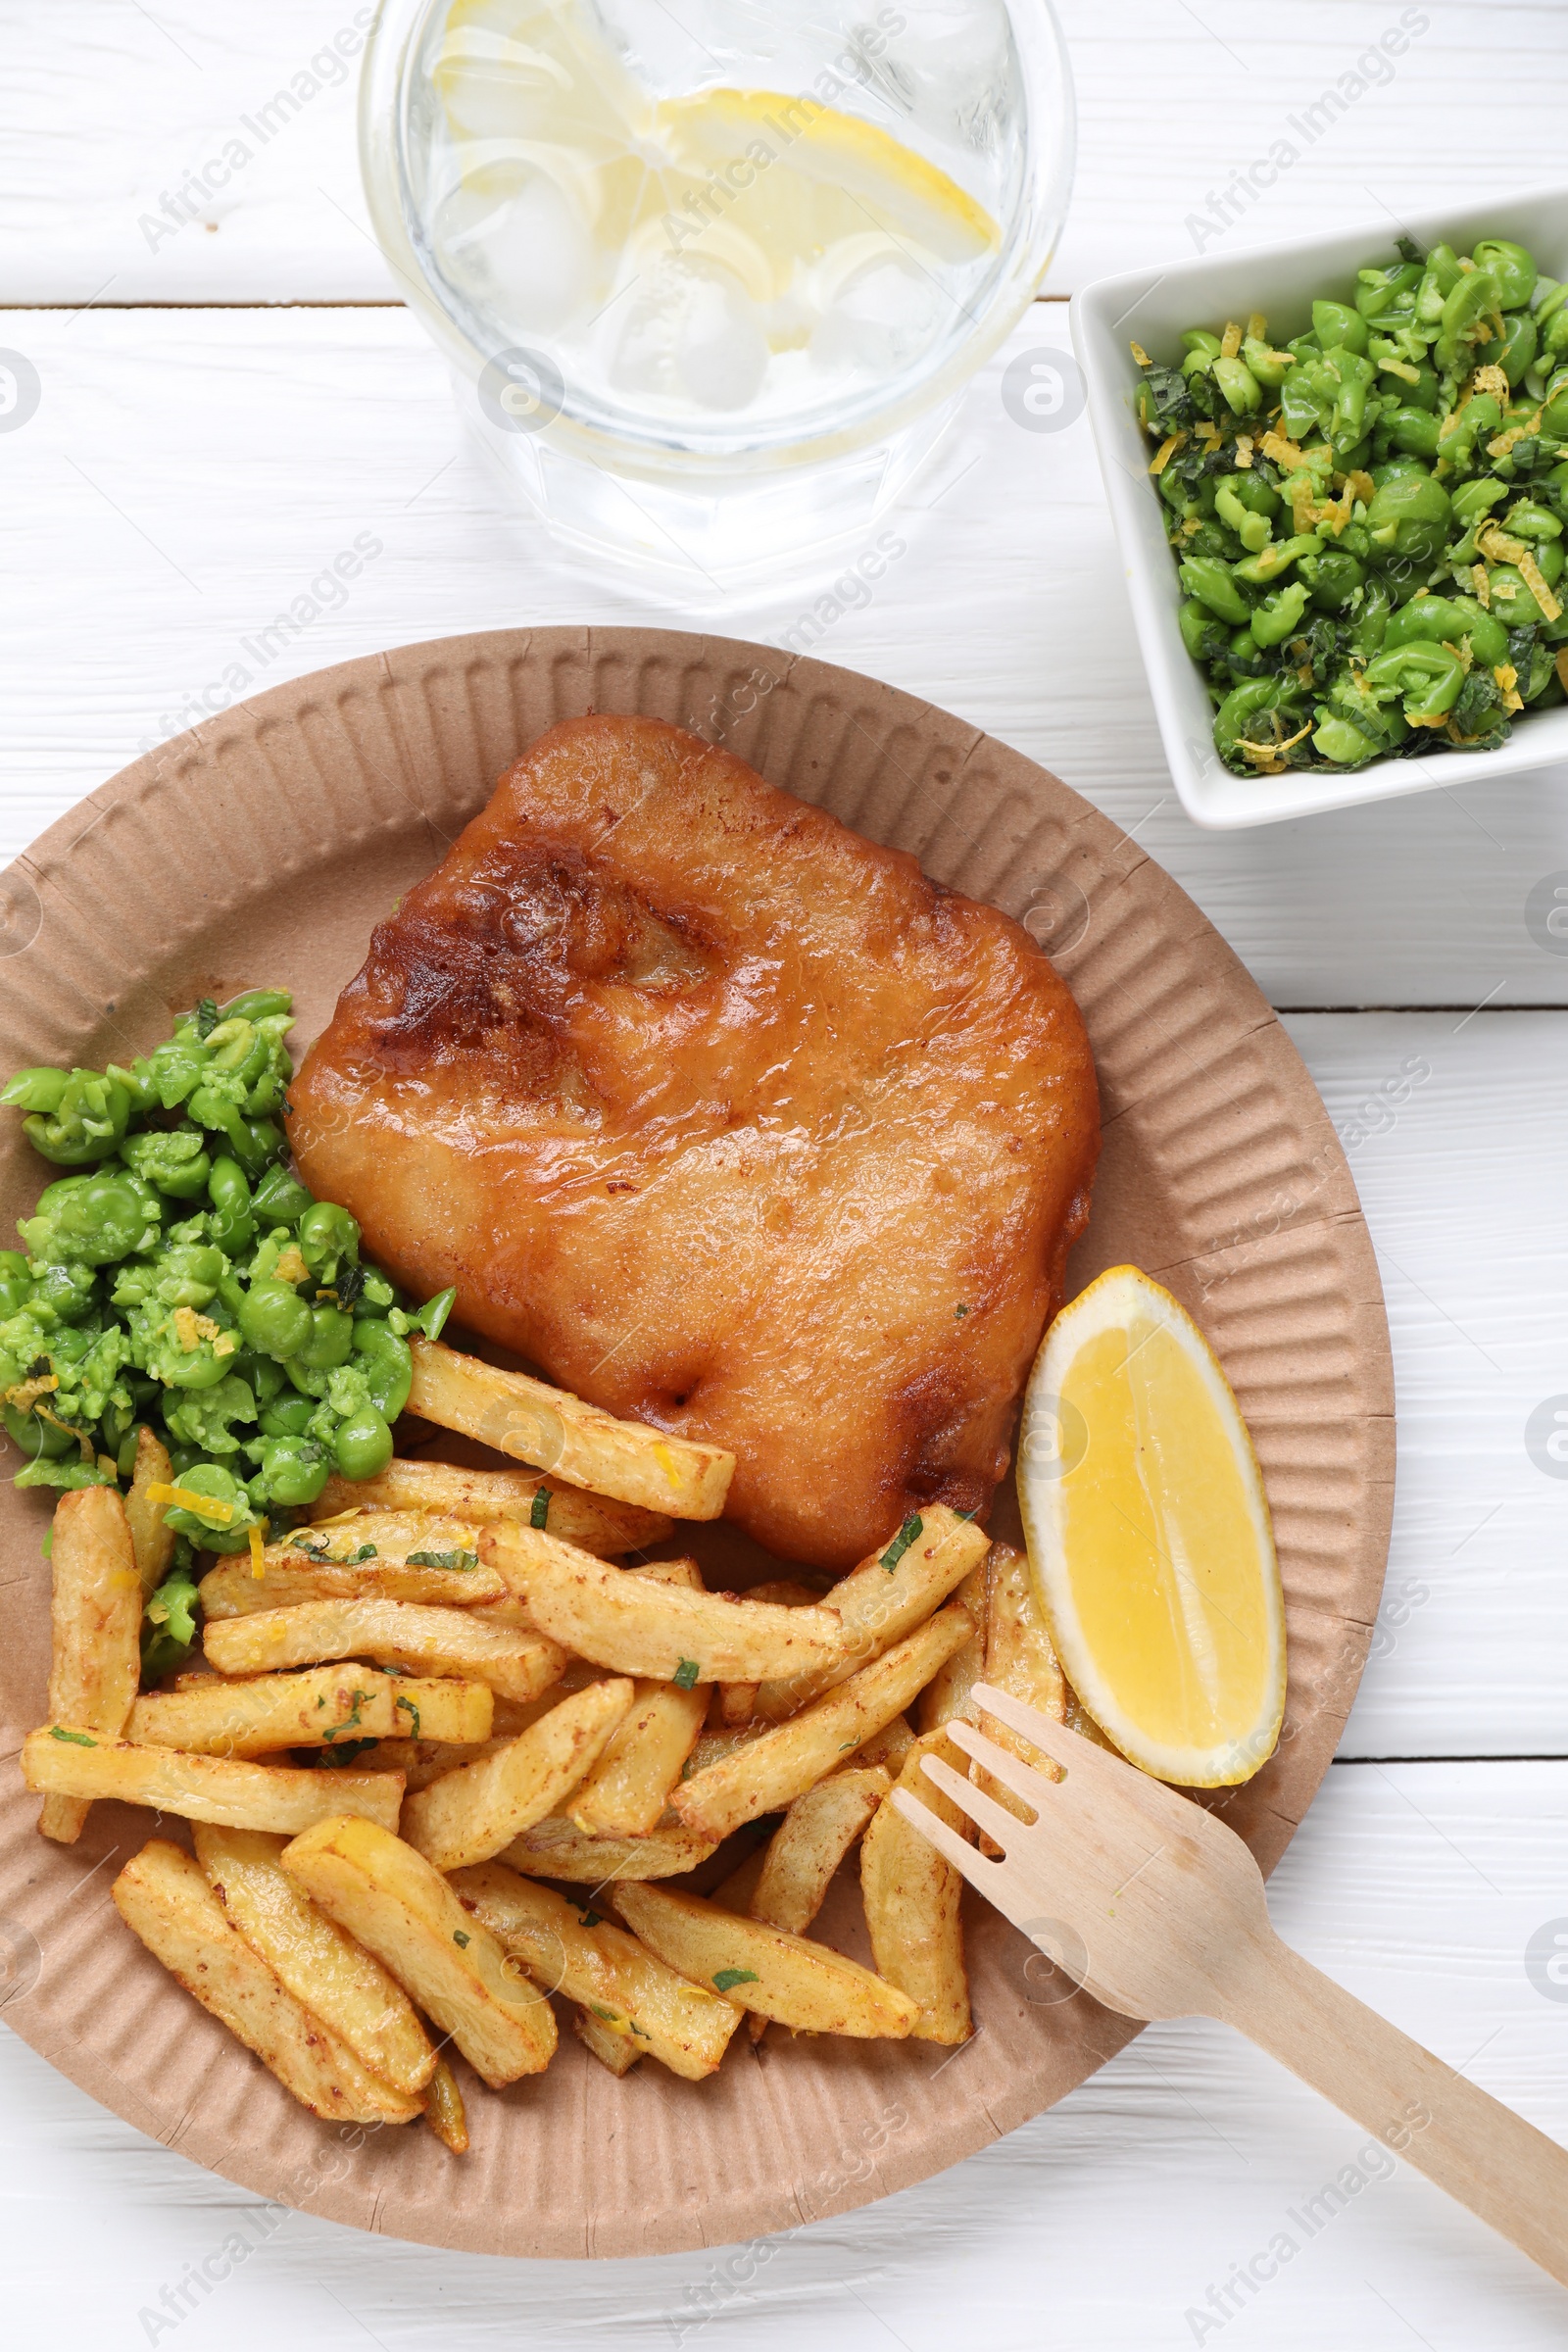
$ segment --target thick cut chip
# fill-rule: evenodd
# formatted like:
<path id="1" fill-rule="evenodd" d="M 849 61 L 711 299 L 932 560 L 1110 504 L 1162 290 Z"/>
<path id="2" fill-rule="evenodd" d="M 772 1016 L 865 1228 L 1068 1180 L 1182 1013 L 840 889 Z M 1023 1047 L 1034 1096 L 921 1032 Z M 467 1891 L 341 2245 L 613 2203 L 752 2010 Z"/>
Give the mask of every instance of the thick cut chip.
<path id="1" fill-rule="evenodd" d="M 397 1822 L 403 1794 L 402 1775 L 348 1769 L 328 1773 L 116 1741 L 75 1726 L 50 1725 L 28 1736 L 21 1751 L 24 1785 L 38 1792 L 132 1802 L 196 1821 L 294 1835 L 325 1817 L 338 1813 L 357 1813 L 392 1828 Z"/>
<path id="2" fill-rule="evenodd" d="M 311 1520 L 320 1523 L 351 1510 L 428 1512 L 480 1526 L 508 1521 L 546 1526 L 556 1537 L 604 1557 L 613 1557 L 657 1544 L 671 1534 L 673 1521 L 658 1512 L 548 1482 L 541 1475 L 518 1470 L 477 1470 L 427 1459 L 394 1459 L 376 1479 L 355 1482 L 333 1475 L 311 1509 Z"/>
<path id="3" fill-rule="evenodd" d="M 893 1530 L 856 1569 L 832 1588 L 825 1602 L 841 1619 L 839 1654 L 825 1665 L 761 1685 L 756 1711 L 769 1721 L 782 1721 L 878 1656 L 933 1613 L 986 1553 L 990 1540 L 984 1530 L 936 1504 Z"/>
<path id="4" fill-rule="evenodd" d="M 638 1939 L 671 1968 L 717 1992 L 733 2004 L 800 2031 L 830 2033 L 861 2037 L 905 2037 L 918 2021 L 915 2003 L 893 1985 L 832 1949 L 689 1895 L 654 1886 L 626 1885 L 614 1889 L 615 1906 Z"/>
<path id="5" fill-rule="evenodd" d="M 52 1546 L 51 1657 L 47 1703 L 54 1718 L 116 1736 L 123 1731 L 138 1690 L 143 1588 L 124 1503 L 112 1488 L 91 1487 L 64 1493 L 55 1512 Z M 38 1825 L 42 1834 L 59 1842 L 74 1842 L 80 1834 L 89 1808 L 87 1798 L 51 1792 L 44 1797 Z"/>
<path id="6" fill-rule="evenodd" d="M 410 2096 L 428 2085 L 437 2066 L 434 2053 L 406 1993 L 380 1963 L 309 1900 L 279 1865 L 286 1837 L 198 1824 L 191 1833 L 197 1858 L 229 1922 L 272 1969 L 287 1990 L 343 2041 L 372 2073 Z"/>
<path id="7" fill-rule="evenodd" d="M 166 1523 L 168 1505 L 152 1500 L 151 1488 L 172 1483 L 172 1465 L 168 1450 L 145 1423 L 138 1432 L 131 1486 L 125 1499 L 125 1509 L 144 1595 L 150 1595 L 166 1579 L 173 1556 L 175 1536 Z"/>
<path id="8" fill-rule="evenodd" d="M 585 1909 L 493 1862 L 456 1873 L 451 1884 L 465 1908 L 474 1913 L 546 1992 L 561 1991 L 582 2005 L 598 2024 L 689 2080 L 700 2080 L 715 2071 L 738 2021 L 737 2011 L 652 1955 L 637 1939 L 594 1908 Z"/>
<path id="9" fill-rule="evenodd" d="M 458 1768 L 407 1800 L 401 1829 L 408 1841 L 443 1872 L 488 1860 L 560 1806 L 594 1763 L 634 1700 L 634 1686 L 625 1679 L 611 1679 L 564 1698 L 541 1719 L 487 1758 Z"/>
<path id="10" fill-rule="evenodd" d="M 438 2059 L 427 2089 L 424 2116 L 425 2125 L 453 2154 L 466 2154 L 469 2140 L 463 2095 L 455 2075 L 445 2059 Z"/>
<path id="11" fill-rule="evenodd" d="M 280 1856 L 283 1869 L 342 1928 L 379 1959 L 493 2089 L 545 2069 L 557 2044 L 557 2029 L 548 1999 L 514 1970 L 490 1932 L 462 1907 L 447 1881 L 405 1841 L 366 1821 L 341 1815 L 293 1839 Z"/>
<path id="12" fill-rule="evenodd" d="M 420 2099 L 402 2093 L 366 2068 L 349 2048 L 286 1988 L 277 1975 L 231 1923 L 196 1862 L 174 1845 L 155 1838 L 122 1871 L 111 1891 L 120 1915 L 166 1969 L 267 2065 L 291 2095 L 323 2120 L 363 2124 L 405 2123 L 419 2112 Z"/>
<path id="13" fill-rule="evenodd" d="M 718 1839 L 706 1838 L 674 1822 L 662 1824 L 645 1836 L 619 1838 L 588 1837 L 564 1813 L 546 1817 L 506 1848 L 499 1858 L 523 1875 L 594 1886 L 606 1881 L 655 1879 L 681 1876 L 699 1867 L 716 1851 Z"/>
<path id="14" fill-rule="evenodd" d="M 988 1554 L 984 1681 L 1054 1721 L 1065 1720 L 1067 1689 L 1025 1554 L 1000 1543 Z M 1052 1781 L 1059 1778 L 1057 1767 L 1036 1747 L 996 1718 L 976 1710 L 975 1722 L 999 1744 Z M 1019 1819 L 1031 1819 L 1031 1809 L 993 1775 L 971 1762 L 967 1774 L 974 1784 Z M 1001 1852 L 994 1839 L 981 1834 L 982 1850 L 994 1854 Z M 962 1835 L 973 1825 L 959 1825 Z M 964 1770 L 962 1758 L 954 1767 Z"/>
<path id="15" fill-rule="evenodd" d="M 125 1727 L 125 1737 L 133 1742 L 212 1755 L 253 1758 L 285 1748 L 386 1737 L 404 1728 L 394 1712 L 395 1680 L 372 1669 L 333 1665 L 309 1668 L 296 1674 L 267 1675 L 232 1682 L 217 1675 L 192 1679 L 186 1688 L 143 1694 L 136 1699 Z"/>
<path id="16" fill-rule="evenodd" d="M 481 1539 L 482 1557 L 503 1575 L 541 1631 L 574 1653 L 622 1673 L 690 1684 L 755 1678 L 831 1663 L 837 1655 L 841 1622 L 830 1607 L 791 1608 L 668 1585 L 633 1575 L 531 1530 L 508 1528 L 486 1532 Z"/>
<path id="17" fill-rule="evenodd" d="M 558 724 L 529 748 L 431 876 L 374 930 L 368 958 L 290 1088 L 289 1135 L 311 1190 L 353 1210 L 370 1252 L 420 1296 L 455 1285 L 458 1320 L 542 1367 L 551 1381 L 615 1415 L 727 1450 L 737 1461 L 726 1513 L 776 1556 L 843 1569 L 927 1501 L 982 1512 L 1006 1465 L 1014 1397 L 1061 1291 L 1067 1250 L 1086 1220 L 1100 1135 L 1090 1045 L 1068 990 L 1020 923 L 927 879 L 909 855 L 875 845 L 765 781 L 734 754 L 655 719 L 594 714 Z"/>
<path id="18" fill-rule="evenodd" d="M 955 2044 L 969 2037 L 971 2024 L 960 1914 L 963 1881 L 957 1870 L 885 1798 L 863 1837 L 860 1859 L 862 1896 L 877 1972 L 915 2000 L 920 2014 L 911 2031 L 915 2038 Z M 923 1758 L 933 1754 L 961 1774 L 965 1759 L 940 1728 L 921 1737 L 906 1758 L 898 1785 L 933 1810 L 952 1829 L 964 1836 L 968 1823 L 957 1807 L 923 1775 Z"/>
<path id="19" fill-rule="evenodd" d="M 382 1599 L 314 1601 L 209 1624 L 204 1631 L 204 1650 L 210 1662 L 225 1675 L 252 1675 L 318 1661 L 361 1655 L 433 1676 L 482 1680 L 496 1694 L 524 1702 L 538 1696 L 560 1680 L 567 1655 L 557 1643 L 523 1631 L 475 1623 L 476 1611 L 422 1606 Z"/>

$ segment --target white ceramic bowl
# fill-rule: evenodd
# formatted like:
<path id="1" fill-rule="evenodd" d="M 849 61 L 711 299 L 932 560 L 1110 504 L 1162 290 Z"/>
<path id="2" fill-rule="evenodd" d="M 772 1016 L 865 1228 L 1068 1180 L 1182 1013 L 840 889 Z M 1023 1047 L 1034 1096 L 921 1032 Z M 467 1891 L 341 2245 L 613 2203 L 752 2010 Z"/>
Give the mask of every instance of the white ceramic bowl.
<path id="1" fill-rule="evenodd" d="M 1187 653 L 1177 626 L 1181 590 L 1154 483 L 1148 473 L 1151 450 L 1132 407 L 1141 374 L 1128 346 L 1135 340 L 1158 360 L 1179 350 L 1181 331 L 1263 312 L 1275 343 L 1307 330 L 1313 297 L 1347 294 L 1358 268 L 1393 262 L 1398 227 L 1387 216 L 1361 228 L 1268 248 L 1246 248 L 1100 280 L 1072 300 L 1072 320 L 1077 352 L 1087 379 L 1089 408 L 1144 658 L 1172 776 L 1186 810 L 1205 828 L 1236 828 L 1532 770 L 1568 758 L 1568 706 L 1520 718 L 1507 745 L 1486 754 L 1449 752 L 1378 761 L 1348 775 L 1296 770 L 1276 778 L 1235 776 L 1221 763 L 1212 746 L 1212 707 L 1203 675 Z M 1461 253 L 1486 234 L 1522 241 L 1551 276 L 1568 276 L 1568 188 L 1559 187 L 1414 217 L 1404 228 L 1423 249 L 1446 237 Z"/>

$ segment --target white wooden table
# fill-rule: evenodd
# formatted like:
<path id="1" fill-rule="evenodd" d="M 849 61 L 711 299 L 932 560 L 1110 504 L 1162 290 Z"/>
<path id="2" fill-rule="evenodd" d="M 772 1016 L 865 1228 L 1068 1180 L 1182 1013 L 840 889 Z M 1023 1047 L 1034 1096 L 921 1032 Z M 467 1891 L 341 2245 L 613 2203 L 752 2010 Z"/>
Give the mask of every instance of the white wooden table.
<path id="1" fill-rule="evenodd" d="M 1554 2000 L 1526 1975 L 1526 1946 L 1568 1908 L 1568 1485 L 1526 1451 L 1526 1423 L 1568 1380 L 1568 956 L 1539 945 L 1525 912 L 1534 886 L 1568 867 L 1568 775 L 1558 772 L 1237 836 L 1200 835 L 1173 802 L 1130 628 L 1087 425 L 1036 435 L 1007 420 L 997 380 L 1012 351 L 1067 345 L 1066 312 L 1043 303 L 976 386 L 942 463 L 898 521 L 908 551 L 814 650 L 938 700 L 1041 760 L 1127 826 L 1196 895 L 1284 1011 L 1347 1142 L 1383 1265 L 1399 1391 L 1399 1475 L 1387 1604 L 1343 1753 L 1272 1887 L 1277 1924 L 1315 1962 L 1560 2138 L 1568 2137 L 1568 1984 Z M 244 665 L 256 687 L 383 645 L 506 622 L 653 618 L 778 638 L 802 604 L 661 610 L 557 556 L 461 436 L 441 370 L 369 240 L 353 154 L 353 81 L 320 62 L 352 0 L 0 0 L 5 121 L 0 338 L 39 370 L 38 413 L 1 442 L 4 753 L 0 855 L 7 857 Z M 1568 2337 L 1564 2296 L 1408 2172 L 1368 2182 L 1311 2237 L 1290 2217 L 1355 2158 L 1352 2127 L 1216 2027 L 1159 2027 L 1062 2106 L 939 2180 L 732 2264 L 723 2253 L 591 2266 L 449 2257 L 293 2216 L 218 2285 L 190 2284 L 253 2200 L 110 2118 L 0 2029 L 0 2257 L 16 2341 L 227 2347 L 668 2346 L 758 2352 L 813 2341 L 922 2352 L 1149 2352 L 1194 2344 L 1534 2352 Z M 1568 19 L 1554 0 L 1423 0 L 1392 81 L 1368 83 L 1356 61 L 1402 13 L 1397 0 L 1335 0 L 1266 12 L 1249 0 L 1061 0 L 1080 88 L 1083 151 L 1071 223 L 1050 292 L 1222 235 L 1263 239 L 1561 177 Z M 300 73 L 321 85 L 192 224 L 153 239 L 141 220 Z M 264 669 L 241 647 L 364 531 L 381 551 Z M 1195 226 L 1235 174 L 1284 137 L 1300 153 L 1239 229 Z M 1265 2285 L 1224 2290 L 1284 2230 L 1298 2245 Z M 1348 103 L 1309 146 L 1289 120 L 1330 87 Z"/>

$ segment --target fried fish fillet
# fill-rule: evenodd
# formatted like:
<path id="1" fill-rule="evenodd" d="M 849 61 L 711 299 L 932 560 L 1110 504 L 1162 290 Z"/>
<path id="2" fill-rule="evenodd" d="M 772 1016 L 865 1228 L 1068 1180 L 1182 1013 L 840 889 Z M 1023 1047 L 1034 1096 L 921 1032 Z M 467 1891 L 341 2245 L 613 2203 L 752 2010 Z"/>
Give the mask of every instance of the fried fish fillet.
<path id="1" fill-rule="evenodd" d="M 374 929 L 368 958 L 291 1089 L 290 1138 L 306 1182 L 360 1219 L 368 1250 L 419 1296 L 456 1285 L 456 1316 L 612 1413 L 725 1446 L 738 1459 L 726 1514 L 773 1553 L 825 1567 L 848 1568 L 923 1502 L 984 1512 L 1004 1470 L 1014 1397 L 1062 1289 L 1065 1253 L 1086 1220 L 1100 1137 L 1090 1044 L 1068 989 L 1017 922 L 926 880 L 910 855 L 874 846 L 720 750 L 661 721 L 601 715 L 557 724 L 514 764 L 436 871 Z"/>

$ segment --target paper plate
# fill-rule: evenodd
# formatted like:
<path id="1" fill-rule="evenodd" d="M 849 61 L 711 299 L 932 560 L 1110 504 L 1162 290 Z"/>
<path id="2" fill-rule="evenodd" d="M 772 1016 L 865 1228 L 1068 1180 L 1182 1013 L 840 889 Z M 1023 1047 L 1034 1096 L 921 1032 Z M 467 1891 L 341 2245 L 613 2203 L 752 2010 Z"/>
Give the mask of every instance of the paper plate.
<path id="1" fill-rule="evenodd" d="M 659 631 L 554 629 L 483 633 L 359 660 L 276 689 L 146 757 L 58 823 L 0 879 L 0 1066 L 126 1058 L 151 1046 L 174 1010 L 265 981 L 292 985 L 309 1038 L 363 958 L 371 922 L 439 858 L 515 755 L 550 722 L 592 710 L 657 715 L 727 744 L 773 781 L 918 858 L 931 876 L 1019 916 L 1071 981 L 1098 1056 L 1105 1138 L 1092 1223 L 1072 1262 L 1070 1291 L 1118 1260 L 1138 1262 L 1181 1297 L 1217 1348 L 1254 1435 L 1274 1513 L 1290 1621 L 1290 1702 L 1279 1753 L 1225 1808 L 1267 1869 L 1282 1852 L 1331 1759 L 1366 1655 L 1385 1560 L 1394 1470 L 1391 1361 L 1376 1262 L 1341 1148 L 1298 1054 L 1237 958 L 1179 888 L 1129 839 L 1045 770 L 944 711 L 858 675 L 760 646 Z M 977 1901 L 968 1935 L 978 2034 L 963 2049 L 774 2035 L 699 2085 L 648 2063 L 617 2082 L 566 2034 L 547 2075 L 494 2095 L 467 2078 L 473 2152 L 458 2161 L 418 2127 L 367 2133 L 315 2121 L 145 1954 L 107 1902 L 111 1877 L 154 1827 L 145 1811 L 99 1803 L 74 1848 L 41 1840 L 16 1751 L 45 1711 L 49 1575 L 39 1549 L 48 1500 L 2 1486 L 8 1626 L 0 1683 L 0 1988 L 5 2023 L 114 2112 L 250 2190 L 344 2223 L 449 2247 L 550 2258 L 665 2252 L 732 2241 L 847 2210 L 928 2177 L 1050 2106 L 1129 2039 L 1134 2028 L 1070 1991 L 1032 1945 Z M 0 1151 L 0 1217 L 29 1210 L 45 1173 L 8 1118 Z M 838 1888 L 817 1932 L 864 1957 L 855 1887 Z"/>

